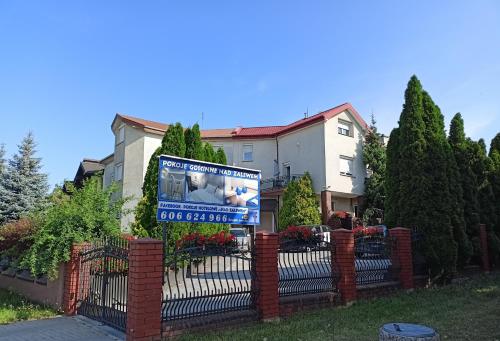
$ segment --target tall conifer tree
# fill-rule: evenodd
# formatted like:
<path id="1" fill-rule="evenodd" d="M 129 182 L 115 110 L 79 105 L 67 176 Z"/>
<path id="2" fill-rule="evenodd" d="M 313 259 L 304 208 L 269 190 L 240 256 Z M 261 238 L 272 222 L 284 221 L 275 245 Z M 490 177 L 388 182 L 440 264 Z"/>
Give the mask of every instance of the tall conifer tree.
<path id="1" fill-rule="evenodd" d="M 36 144 L 34 138 L 33 133 L 29 132 L 18 147 L 18 151 L 9 162 L 8 167 L 3 171 L 0 198 L 0 224 L 10 220 L 14 220 L 34 210 L 43 208 L 47 202 L 46 197 L 48 189 L 47 175 L 41 172 L 41 159 L 36 157 Z"/>
<path id="2" fill-rule="evenodd" d="M 450 210 L 457 210 L 457 206 L 453 201 L 453 196 L 450 191 L 448 177 L 453 166 L 449 161 L 449 148 L 444 130 L 443 116 L 429 95 L 425 92 L 416 76 L 412 76 L 405 92 L 405 101 L 399 122 L 399 127 L 392 132 L 387 151 L 387 174 L 386 187 L 387 191 L 386 208 L 386 219 L 389 224 L 398 225 L 410 228 L 418 227 L 425 237 L 425 242 L 422 250 L 430 265 L 433 275 L 440 280 L 448 280 L 455 270 L 457 253 L 457 245 L 454 239 Z"/>
<path id="3" fill-rule="evenodd" d="M 457 113 L 452 119 L 450 125 L 450 130 L 448 139 L 457 163 L 459 178 L 462 188 L 462 193 L 464 205 L 464 210 L 465 230 L 469 240 L 471 241 L 475 258 L 479 257 L 480 250 L 479 239 L 479 234 L 480 212 L 478 197 L 478 187 L 477 178 L 472 168 L 471 161 L 470 148 L 468 147 L 469 143 L 466 138 L 464 130 L 464 123 L 461 114 Z"/>
<path id="4" fill-rule="evenodd" d="M 279 214 L 279 225 L 280 231 L 290 226 L 305 225 L 313 225 L 321 223 L 321 217 L 318 208 L 317 198 L 313 191 L 312 180 L 309 173 L 307 171 L 301 178 L 290 182 L 286 188 L 283 197 L 283 204 Z"/>
<path id="5" fill-rule="evenodd" d="M 399 217 L 399 187 L 400 183 L 399 174 L 399 128 L 394 128 L 391 133 L 389 139 L 386 152 L 386 167 L 385 190 L 386 195 L 385 202 L 384 220 L 385 224 L 391 227 L 395 227 L 398 223 Z"/>
<path id="6" fill-rule="evenodd" d="M 370 128 L 365 137 L 365 140 L 363 148 L 363 160 L 371 175 L 365 179 L 365 191 L 363 209 L 365 212 L 366 220 L 372 221 L 370 214 L 374 214 L 374 210 L 384 210 L 385 190 L 384 179 L 385 181 L 386 161 L 386 149 L 382 140 L 382 136 L 377 131 L 376 122 L 372 114 L 372 120 Z"/>

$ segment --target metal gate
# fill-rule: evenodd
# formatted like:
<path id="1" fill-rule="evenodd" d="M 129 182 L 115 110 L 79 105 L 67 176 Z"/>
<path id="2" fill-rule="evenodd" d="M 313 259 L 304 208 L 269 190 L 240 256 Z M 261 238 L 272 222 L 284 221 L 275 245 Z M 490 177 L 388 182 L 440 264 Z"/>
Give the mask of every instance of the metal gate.
<path id="1" fill-rule="evenodd" d="M 251 283 L 255 276 L 252 261 L 253 242 L 244 247 L 240 245 L 229 247 L 225 246 L 217 247 L 195 246 L 178 249 L 166 256 L 165 269 L 165 281 L 163 289 L 162 320 L 168 321 L 205 316 L 214 314 L 252 309 L 255 293 Z"/>
<path id="2" fill-rule="evenodd" d="M 80 253 L 80 270 L 78 293 L 77 310 L 78 314 L 83 315 L 111 326 L 124 331 L 126 327 L 127 302 L 128 258 L 128 241 L 121 238 L 105 238 L 107 239 L 97 240 L 86 246 Z"/>

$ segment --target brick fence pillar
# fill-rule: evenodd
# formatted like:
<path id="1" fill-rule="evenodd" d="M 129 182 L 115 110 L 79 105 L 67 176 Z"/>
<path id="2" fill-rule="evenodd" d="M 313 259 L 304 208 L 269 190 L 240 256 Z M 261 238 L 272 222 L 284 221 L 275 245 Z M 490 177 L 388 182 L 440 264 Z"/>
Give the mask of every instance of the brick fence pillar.
<path id="1" fill-rule="evenodd" d="M 278 283 L 279 279 L 278 268 L 278 258 L 279 238 L 277 233 L 257 232 L 255 239 L 255 267 L 256 279 L 252 284 L 256 290 L 255 301 L 255 305 L 261 319 L 265 321 L 275 320 L 279 318 L 279 292 Z"/>
<path id="2" fill-rule="evenodd" d="M 411 238 L 411 230 L 406 228 L 397 227 L 389 230 L 390 236 L 395 239 L 395 246 L 392 251 L 392 259 L 393 265 L 399 265 L 400 269 L 399 276 L 400 282 L 403 289 L 414 289 L 413 274 L 412 245 Z"/>
<path id="3" fill-rule="evenodd" d="M 480 224 L 480 239 L 481 255 L 483 271 L 488 272 L 492 269 L 490 267 L 489 256 L 488 247 L 487 234 L 486 225 L 484 224 Z"/>
<path id="4" fill-rule="evenodd" d="M 69 261 L 65 263 L 64 268 L 64 278 L 63 301 L 63 310 L 66 315 L 70 316 L 76 314 L 76 309 L 77 303 L 80 278 L 80 253 L 84 247 L 85 247 L 89 244 L 74 244 L 71 249 L 70 253 L 70 257 Z"/>
<path id="5" fill-rule="evenodd" d="M 161 340 L 161 335 L 162 282 L 163 270 L 162 260 L 163 254 L 163 245 L 162 241 L 148 238 L 143 239 L 131 240 L 129 243 L 129 265 L 128 280 L 127 313 L 126 340 L 129 341 L 146 341 Z"/>
<path id="6" fill-rule="evenodd" d="M 339 273 L 338 289 L 341 296 L 342 303 L 345 304 L 356 300 L 357 291 L 356 286 L 355 259 L 354 234 L 351 230 L 341 229 L 337 229 L 331 232 L 331 238 L 335 244 L 334 267 Z"/>

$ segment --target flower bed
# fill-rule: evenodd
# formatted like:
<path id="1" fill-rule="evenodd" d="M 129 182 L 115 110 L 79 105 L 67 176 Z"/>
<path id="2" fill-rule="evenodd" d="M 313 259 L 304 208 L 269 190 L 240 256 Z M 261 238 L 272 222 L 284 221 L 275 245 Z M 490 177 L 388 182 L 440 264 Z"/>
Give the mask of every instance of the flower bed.
<path id="1" fill-rule="evenodd" d="M 310 247 L 315 247 L 323 241 L 322 236 L 318 234 L 314 234 L 310 228 L 301 226 L 290 226 L 284 230 L 279 233 L 279 238 L 281 246 L 287 249 L 300 249 Z"/>
<path id="2" fill-rule="evenodd" d="M 380 235 L 383 236 L 385 227 L 381 226 L 371 226 L 365 227 L 361 226 L 357 226 L 357 227 L 352 229 L 355 238 L 361 237 L 374 236 Z"/>
<path id="3" fill-rule="evenodd" d="M 209 236 L 203 235 L 197 232 L 188 234 L 184 236 L 179 240 L 177 241 L 176 246 L 177 250 L 187 250 L 188 252 L 192 249 L 191 251 L 200 250 L 221 250 L 235 248 L 237 247 L 237 241 L 233 235 L 226 231 L 222 231 Z"/>

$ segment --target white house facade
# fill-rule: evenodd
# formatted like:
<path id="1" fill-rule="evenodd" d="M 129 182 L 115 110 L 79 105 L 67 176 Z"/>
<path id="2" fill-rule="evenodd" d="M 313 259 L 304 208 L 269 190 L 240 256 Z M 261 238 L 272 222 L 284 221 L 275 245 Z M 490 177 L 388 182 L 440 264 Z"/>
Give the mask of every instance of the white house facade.
<path id="1" fill-rule="evenodd" d="M 228 164 L 260 170 L 262 175 L 261 192 L 261 230 L 275 230 L 283 193 L 289 181 L 309 172 L 313 181 L 314 190 L 318 196 L 323 222 L 326 223 L 334 211 L 347 211 L 356 216 L 358 204 L 363 194 L 366 171 L 362 156 L 363 138 L 367 128 L 366 124 L 351 104 L 347 103 L 284 126 L 274 126 L 202 130 L 201 135 L 203 140 L 210 143 L 216 148 L 221 147 L 226 153 Z M 133 209 L 142 196 L 142 185 L 150 157 L 159 145 L 168 125 L 120 114 L 116 114 L 111 126 L 115 136 L 114 153 L 100 161 L 104 168 L 103 182 L 105 187 L 115 180 L 119 189 L 117 195 L 130 198 L 126 208 Z M 122 228 L 126 230 L 134 220 L 133 212 L 121 217 Z"/>

